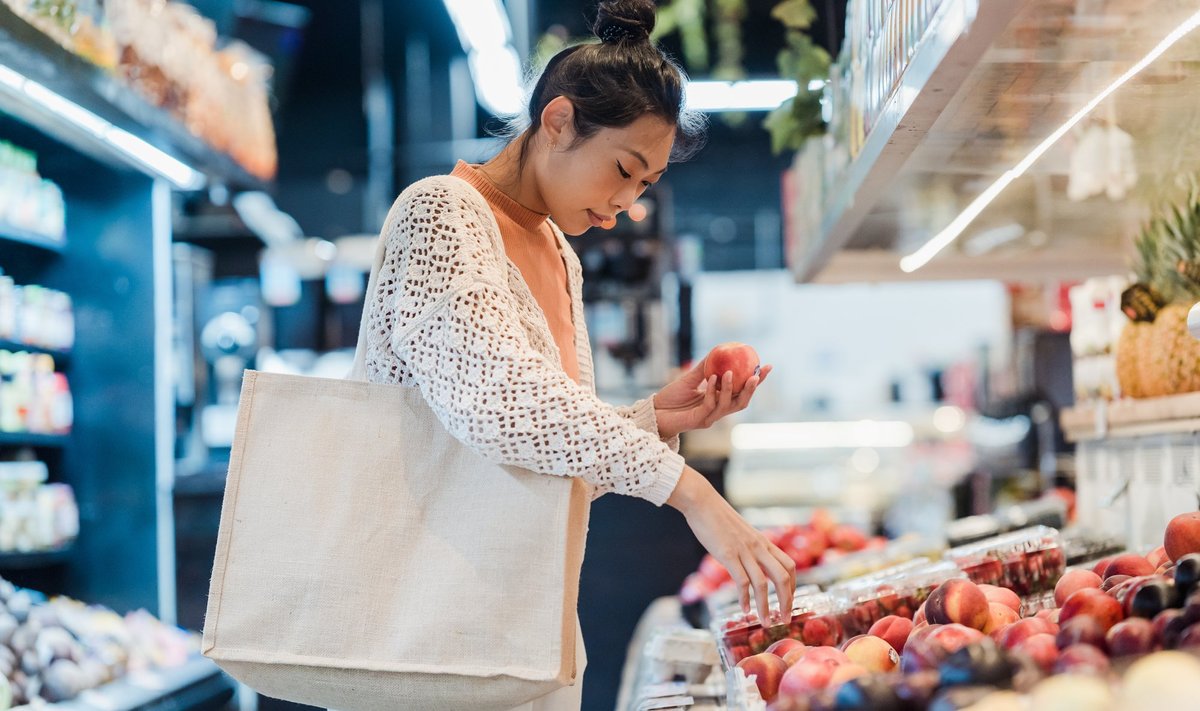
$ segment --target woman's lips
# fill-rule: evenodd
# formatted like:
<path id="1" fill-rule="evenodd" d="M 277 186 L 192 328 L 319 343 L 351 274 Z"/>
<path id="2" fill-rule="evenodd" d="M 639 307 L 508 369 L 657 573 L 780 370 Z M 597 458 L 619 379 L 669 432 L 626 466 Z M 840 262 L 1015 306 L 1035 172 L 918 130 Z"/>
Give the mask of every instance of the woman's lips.
<path id="1" fill-rule="evenodd" d="M 602 227 L 607 222 L 611 220 L 611 218 L 602 217 L 589 209 L 587 211 L 592 226 L 597 227 Z"/>

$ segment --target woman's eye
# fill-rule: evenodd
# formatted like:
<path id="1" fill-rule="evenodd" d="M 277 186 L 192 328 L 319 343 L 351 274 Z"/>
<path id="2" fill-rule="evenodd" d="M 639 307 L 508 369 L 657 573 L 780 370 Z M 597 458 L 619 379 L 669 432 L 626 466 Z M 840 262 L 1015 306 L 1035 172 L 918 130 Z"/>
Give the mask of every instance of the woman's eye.
<path id="1" fill-rule="evenodd" d="M 617 160 L 617 166 L 622 178 L 627 179 L 631 177 L 631 176 L 623 167 L 621 163 Z"/>
<path id="2" fill-rule="evenodd" d="M 642 181 L 642 185 L 644 189 L 647 189 L 652 186 L 652 183 L 648 181 Z"/>

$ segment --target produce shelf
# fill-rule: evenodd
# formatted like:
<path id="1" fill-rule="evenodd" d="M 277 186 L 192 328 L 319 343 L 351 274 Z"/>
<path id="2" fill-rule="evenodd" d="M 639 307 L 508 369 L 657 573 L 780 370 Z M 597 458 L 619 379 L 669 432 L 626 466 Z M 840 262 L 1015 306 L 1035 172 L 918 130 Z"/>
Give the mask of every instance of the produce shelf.
<path id="1" fill-rule="evenodd" d="M 24 553 L 18 552 L 6 552 L 0 551 L 0 571 L 25 570 L 44 568 L 62 564 L 68 561 L 72 549 L 70 545 L 54 549 Z"/>
<path id="2" fill-rule="evenodd" d="M 98 133 L 93 119 L 44 96 L 44 88 L 82 109 L 162 151 L 171 157 L 217 181 L 236 187 L 260 190 L 266 183 L 253 176 L 226 154 L 217 151 L 191 132 L 170 113 L 151 104 L 112 75 L 69 51 L 14 12 L 9 6 L 0 2 L 0 110 L 30 124 L 63 143 L 108 163 L 126 166 L 156 177 L 149 166 Z"/>
<path id="3" fill-rule="evenodd" d="M 199 711 L 224 708 L 224 704 L 234 695 L 234 684 L 213 662 L 197 655 L 181 667 L 134 674 L 112 683 L 85 692 L 74 700 L 47 705 L 47 708 L 65 711 Z"/>
<path id="4" fill-rule="evenodd" d="M 6 432 L 0 432 L 0 447 L 10 446 L 23 446 L 47 448 L 60 448 L 66 445 L 69 440 L 69 435 L 24 433 Z"/>
<path id="5" fill-rule="evenodd" d="M 0 243 L 8 243 L 25 245 L 56 253 L 62 253 L 65 249 L 65 243 L 43 235 L 0 223 Z"/>
<path id="6" fill-rule="evenodd" d="M 71 352 L 26 344 L 16 341 L 0 339 L 0 350 L 5 350 L 14 352 L 21 351 L 40 354 L 48 354 L 54 357 L 56 365 L 61 365 L 68 361 L 70 357 Z"/>
<path id="7" fill-rule="evenodd" d="M 1064 410 L 1060 415 L 1060 423 L 1068 440 L 1074 442 L 1115 438 L 1123 438 L 1163 434 L 1200 432 L 1200 392 L 1154 398 L 1136 399 L 1129 398 L 1110 402 L 1087 403 Z"/>

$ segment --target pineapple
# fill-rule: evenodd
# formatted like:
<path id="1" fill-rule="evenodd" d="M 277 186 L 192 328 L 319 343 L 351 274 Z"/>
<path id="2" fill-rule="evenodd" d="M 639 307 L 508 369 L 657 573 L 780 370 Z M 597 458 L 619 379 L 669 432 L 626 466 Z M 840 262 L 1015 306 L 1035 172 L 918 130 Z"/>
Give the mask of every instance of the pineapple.
<path id="1" fill-rule="evenodd" d="M 1164 395 L 1200 390 L 1200 343 L 1190 335 L 1187 329 L 1187 313 L 1200 296 L 1200 193 L 1194 185 L 1182 207 L 1177 204 L 1164 210 L 1150 222 L 1140 238 L 1154 245 L 1139 246 L 1139 254 L 1157 254 L 1156 266 L 1151 269 L 1152 284 L 1169 303 L 1156 313 L 1148 340 L 1149 361 L 1140 363 L 1141 389 L 1149 395 Z"/>
<path id="2" fill-rule="evenodd" d="M 1151 329 L 1151 323 L 1140 321 L 1130 321 L 1122 329 L 1116 345 L 1115 354 L 1115 367 L 1122 397 L 1142 398 L 1147 396 L 1141 381 L 1140 365 L 1143 361 L 1143 351 Z"/>

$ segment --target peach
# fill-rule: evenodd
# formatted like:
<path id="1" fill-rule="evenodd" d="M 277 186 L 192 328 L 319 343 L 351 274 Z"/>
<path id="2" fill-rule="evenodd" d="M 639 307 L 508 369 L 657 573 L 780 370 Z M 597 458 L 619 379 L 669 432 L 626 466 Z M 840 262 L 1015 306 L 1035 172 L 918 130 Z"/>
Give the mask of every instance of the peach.
<path id="1" fill-rule="evenodd" d="M 858 551 L 865 547 L 867 540 L 867 536 L 854 526 L 844 525 L 839 525 L 830 532 L 829 537 L 829 541 L 831 546 L 844 551 Z"/>
<path id="2" fill-rule="evenodd" d="M 1077 590 L 1088 588 L 1100 588 L 1103 582 L 1102 578 L 1095 573 L 1087 570 L 1078 569 L 1068 571 L 1060 578 L 1054 589 L 1054 599 L 1057 606 L 1061 607 L 1068 597 Z"/>
<path id="3" fill-rule="evenodd" d="M 1064 624 L 1069 620 L 1078 615 L 1087 615 L 1096 620 L 1106 631 L 1124 618 L 1121 602 L 1096 588 L 1086 588 L 1074 592 L 1064 603 L 1060 613 L 1060 624 Z"/>
<path id="4" fill-rule="evenodd" d="M 1145 618 L 1133 617 L 1120 622 L 1111 627 L 1106 634 L 1105 640 L 1110 656 L 1114 657 L 1120 657 L 1145 654 L 1155 651 L 1156 645 L 1155 631 L 1153 623 Z"/>
<path id="5" fill-rule="evenodd" d="M 827 687 L 834 672 L 840 664 L 833 664 L 816 658 L 810 659 L 806 657 L 800 660 L 786 670 L 780 682 L 778 692 L 780 696 L 793 697 L 803 697 Z"/>
<path id="6" fill-rule="evenodd" d="M 810 648 L 804 645 L 803 647 L 791 649 L 782 657 L 784 661 L 789 667 L 793 665 L 802 658 L 803 658 Z"/>
<path id="7" fill-rule="evenodd" d="M 877 621 L 870 629 L 868 633 L 883 639 L 889 643 L 897 653 L 903 652 L 905 644 L 914 627 L 914 623 L 908 619 L 893 615 L 889 615 Z"/>
<path id="8" fill-rule="evenodd" d="M 977 585 L 965 579 L 952 579 L 945 582 L 932 592 L 925 602 L 925 616 L 931 624 L 942 624 L 959 623 L 977 630 L 984 630 L 990 619 L 990 612 L 987 598 Z"/>
<path id="9" fill-rule="evenodd" d="M 1132 579 L 1132 576 L 1126 575 L 1115 575 L 1104 579 L 1101 586 L 1101 590 L 1107 592 L 1127 581 Z"/>
<path id="10" fill-rule="evenodd" d="M 763 652 L 739 661 L 736 666 L 742 669 L 748 677 L 753 676 L 761 697 L 765 701 L 771 702 L 778 694 L 781 681 L 785 673 L 789 668 L 782 658 L 772 653 Z"/>
<path id="11" fill-rule="evenodd" d="M 1010 589 L 1004 587 L 987 584 L 979 584 L 978 587 L 982 591 L 989 602 L 1000 603 L 1009 607 L 1019 614 L 1021 610 L 1021 601 L 1018 595 Z"/>
<path id="12" fill-rule="evenodd" d="M 1055 638 L 1060 649 L 1083 644 L 1094 646 L 1102 651 L 1106 649 L 1105 642 L 1106 631 L 1097 621 L 1086 615 L 1079 615 L 1064 623 Z"/>
<path id="13" fill-rule="evenodd" d="M 952 653 L 968 645 L 978 641 L 984 637 L 982 631 L 956 623 L 952 623 L 941 626 L 929 635 L 929 639 L 939 645 L 948 653 Z"/>
<path id="14" fill-rule="evenodd" d="M 899 665 L 899 656 L 896 650 L 886 641 L 882 638 L 870 635 L 863 635 L 848 642 L 842 650 L 852 663 L 860 666 L 870 671 L 885 673 L 893 670 Z"/>
<path id="15" fill-rule="evenodd" d="M 849 663 L 849 658 L 840 650 L 834 647 L 811 647 L 802 658 L 814 661 L 818 661 L 835 665 Z"/>
<path id="16" fill-rule="evenodd" d="M 855 663 L 837 665 L 834 669 L 826 688 L 835 688 L 852 679 L 865 676 L 871 673 L 870 669 Z M 893 649 L 892 654 L 896 654 Z"/>
<path id="17" fill-rule="evenodd" d="M 1108 565 L 1116 556 L 1110 556 L 1099 559 L 1091 570 L 1102 578 L 1105 578 L 1105 571 Z"/>
<path id="18" fill-rule="evenodd" d="M 725 372 L 732 372 L 732 392 L 737 395 L 745 386 L 747 381 L 759 371 L 759 357 L 753 348 L 743 343 L 731 342 L 720 344 L 713 348 L 704 359 L 704 375 L 706 379 L 717 376 L 717 387 L 721 388 Z"/>
<path id="19" fill-rule="evenodd" d="M 990 614 L 989 621 L 983 630 L 984 634 L 990 634 L 1020 620 L 1021 619 L 1018 613 L 1006 604 L 997 602 L 989 602 L 989 610 Z"/>
<path id="20" fill-rule="evenodd" d="M 1061 608 L 1053 608 L 1040 610 L 1033 616 L 1037 618 L 1045 620 L 1055 627 L 1055 632 L 1059 626 Z"/>
<path id="21" fill-rule="evenodd" d="M 1054 673 L 1089 674 L 1103 676 L 1108 672 L 1110 665 L 1108 656 L 1098 648 L 1090 644 L 1075 644 L 1067 647 L 1061 651 L 1054 666 Z"/>
<path id="22" fill-rule="evenodd" d="M 843 630 L 840 622 L 833 615 L 821 615 L 805 620 L 801 629 L 801 639 L 807 645 L 816 647 L 825 646 L 835 646 L 840 642 L 843 635 Z"/>
<path id="23" fill-rule="evenodd" d="M 796 649 L 803 649 L 807 646 L 798 640 L 791 638 L 786 638 L 777 641 L 770 645 L 765 651 L 776 655 L 783 659 L 787 653 Z"/>
<path id="24" fill-rule="evenodd" d="M 1108 565 L 1102 577 L 1106 578 L 1115 575 L 1129 575 L 1135 577 L 1153 574 L 1155 568 L 1147 559 L 1139 555 L 1131 553 L 1117 555 Z"/>
<path id="25" fill-rule="evenodd" d="M 1200 552 L 1200 511 L 1191 511 L 1176 516 L 1168 523 L 1164 539 L 1164 547 L 1168 557 L 1174 562 L 1186 554 Z"/>
<path id="26" fill-rule="evenodd" d="M 992 636 L 1003 647 L 1010 650 L 1026 639 L 1037 634 L 1055 634 L 1057 631 L 1053 625 L 1044 619 L 1034 618 L 1025 618 L 1004 628 Z"/>
<path id="27" fill-rule="evenodd" d="M 1167 554 L 1164 546 L 1159 546 L 1151 551 L 1146 557 L 1149 563 L 1157 569 L 1170 564 L 1173 560 Z"/>
<path id="28" fill-rule="evenodd" d="M 1058 649 L 1054 635 L 1047 633 L 1039 633 L 1026 638 L 1012 648 L 1013 653 L 1030 657 L 1045 672 L 1050 672 L 1053 668 L 1058 657 Z"/>
<path id="29" fill-rule="evenodd" d="M 919 626 L 928 622 L 925 611 L 925 605 L 923 601 L 915 613 L 913 619 L 914 626 Z"/>

